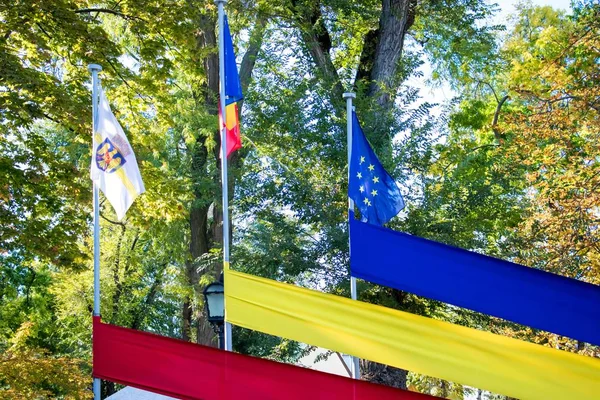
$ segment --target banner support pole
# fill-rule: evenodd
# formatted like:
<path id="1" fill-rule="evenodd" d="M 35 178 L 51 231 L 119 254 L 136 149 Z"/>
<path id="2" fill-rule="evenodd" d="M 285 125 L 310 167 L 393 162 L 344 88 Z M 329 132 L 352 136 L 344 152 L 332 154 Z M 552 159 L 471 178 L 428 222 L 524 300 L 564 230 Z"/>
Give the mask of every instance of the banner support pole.
<path id="1" fill-rule="evenodd" d="M 221 170 L 222 192 L 223 224 L 223 269 L 229 268 L 230 256 L 230 231 L 228 201 L 228 172 L 227 149 L 227 140 L 226 127 L 220 126 L 221 138 Z M 214 0 L 218 7 L 219 55 L 219 67 L 220 89 L 219 97 L 220 105 L 220 109 L 226 121 L 226 105 L 225 82 L 225 66 L 224 43 L 224 6 L 227 0 Z M 231 324 L 225 320 L 225 330 L 224 334 L 225 338 L 225 350 L 232 351 L 232 335 Z"/>
<path id="2" fill-rule="evenodd" d="M 348 184 L 350 181 L 350 165 L 352 153 L 352 117 L 353 107 L 352 102 L 355 97 L 356 99 L 356 94 L 351 92 L 343 93 L 343 97 L 346 101 L 347 121 L 347 144 L 348 166 Z M 352 356 L 352 375 L 354 379 L 360 379 L 360 373 L 359 358 Z M 357 293 L 356 278 L 351 275 L 350 280 L 351 297 L 353 300 L 357 300 Z M 354 210 L 354 201 L 349 197 L 348 200 L 348 211 L 349 217 Z"/>
<path id="3" fill-rule="evenodd" d="M 93 203 L 94 255 L 94 290 L 93 317 L 100 317 L 100 236 L 99 213 L 99 190 L 97 184 L 93 180 Z M 89 64 L 88 69 L 92 74 L 92 113 L 93 125 L 92 135 L 95 135 L 97 126 L 98 102 L 98 93 L 99 79 L 98 74 L 103 68 L 97 64 Z M 98 378 L 93 378 L 93 385 L 94 400 L 101 400 L 101 380 Z M 92 154 L 96 150 L 92 148 Z"/>

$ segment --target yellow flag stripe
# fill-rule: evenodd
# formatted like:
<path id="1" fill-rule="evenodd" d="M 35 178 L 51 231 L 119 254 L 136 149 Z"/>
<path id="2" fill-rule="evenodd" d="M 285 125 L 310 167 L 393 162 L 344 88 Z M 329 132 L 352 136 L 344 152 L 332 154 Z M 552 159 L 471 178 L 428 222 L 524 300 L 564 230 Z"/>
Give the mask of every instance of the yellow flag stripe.
<path id="1" fill-rule="evenodd" d="M 353 355 L 358 357 L 522 399 L 597 399 L 600 392 L 600 360 L 550 348 L 391 309 L 281 283 L 225 269 L 225 286 L 227 321 L 239 326 Z"/>
<path id="2" fill-rule="evenodd" d="M 228 130 L 232 129 L 239 124 L 237 103 L 233 103 L 231 104 L 226 106 L 226 125 Z"/>
<path id="3" fill-rule="evenodd" d="M 135 198 L 138 194 L 137 190 L 136 189 L 127 175 L 124 168 L 119 168 L 119 169 L 115 171 L 115 172 L 120 179 L 123 184 L 132 198 Z"/>

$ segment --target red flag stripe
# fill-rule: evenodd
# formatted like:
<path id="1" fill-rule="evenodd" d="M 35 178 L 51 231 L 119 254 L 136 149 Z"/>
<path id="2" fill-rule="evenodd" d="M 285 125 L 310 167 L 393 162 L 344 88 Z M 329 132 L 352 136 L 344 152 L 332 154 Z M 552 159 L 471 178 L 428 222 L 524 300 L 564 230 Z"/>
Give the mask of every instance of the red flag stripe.
<path id="1" fill-rule="evenodd" d="M 219 123 L 221 128 L 226 128 L 227 136 L 227 157 L 229 157 L 233 151 L 237 150 L 242 147 L 241 140 L 241 135 L 239 119 L 238 108 L 237 103 L 233 103 L 226 106 L 226 124 L 223 120 L 220 104 L 219 102 Z"/>
<path id="2" fill-rule="evenodd" d="M 95 377 L 182 399 L 225 400 L 243 399 L 254 400 L 284 399 L 291 400 L 321 399 L 360 400 L 374 399 L 383 400 L 426 400 L 434 397 L 325 373 L 281 363 L 224 351 L 209 347 L 102 323 L 99 317 L 94 317 L 93 353 L 94 359 L 93 373 Z"/>

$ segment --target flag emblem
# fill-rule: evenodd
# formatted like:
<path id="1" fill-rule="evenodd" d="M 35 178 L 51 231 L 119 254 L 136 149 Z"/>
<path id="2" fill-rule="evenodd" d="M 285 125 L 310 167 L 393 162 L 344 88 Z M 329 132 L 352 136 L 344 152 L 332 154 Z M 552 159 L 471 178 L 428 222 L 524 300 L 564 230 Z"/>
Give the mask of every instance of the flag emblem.
<path id="1" fill-rule="evenodd" d="M 123 129 L 110 109 L 109 103 L 101 87 L 99 87 L 99 100 L 96 124 L 93 139 L 91 167 L 91 178 L 112 205 L 117 215 L 118 220 L 122 219 L 136 197 L 145 191 L 144 184 L 141 177 L 135 156 Z"/>
<path id="2" fill-rule="evenodd" d="M 121 153 L 117 147 L 107 138 L 98 146 L 96 153 L 96 164 L 99 169 L 107 173 L 113 173 L 123 166 L 126 162 L 126 160 Z"/>

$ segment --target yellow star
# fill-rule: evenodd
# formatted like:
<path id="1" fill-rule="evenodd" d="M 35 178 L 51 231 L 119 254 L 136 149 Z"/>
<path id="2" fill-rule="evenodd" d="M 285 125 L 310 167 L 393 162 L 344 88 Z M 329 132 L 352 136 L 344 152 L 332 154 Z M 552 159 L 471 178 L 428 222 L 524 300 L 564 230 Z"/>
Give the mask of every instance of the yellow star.
<path id="1" fill-rule="evenodd" d="M 369 202 L 368 198 L 366 198 L 363 200 L 364 204 L 367 204 L 368 206 Z"/>
<path id="2" fill-rule="evenodd" d="M 357 174 L 357 178 L 361 179 L 362 177 L 362 175 L 359 171 Z"/>
<path id="3" fill-rule="evenodd" d="M 376 197 L 378 193 L 377 190 L 373 190 L 371 193 L 371 194 L 374 198 L 375 195 Z"/>
<path id="4" fill-rule="evenodd" d="M 370 201 L 368 199 L 366 204 L 368 205 L 366 206 L 371 206 L 372 205 Z"/>
<path id="5" fill-rule="evenodd" d="M 374 165 L 372 164 L 370 164 L 368 168 L 371 172 L 372 171 L 374 170 Z"/>
<path id="6" fill-rule="evenodd" d="M 359 188 L 359 190 L 361 193 L 364 192 L 365 188 L 364 190 L 364 186 L 361 185 Z"/>
<path id="7" fill-rule="evenodd" d="M 379 182 L 379 178 L 376 176 L 374 177 L 372 178 L 374 179 L 372 179 L 374 183 L 378 183 Z"/>
<path id="8" fill-rule="evenodd" d="M 361 165 L 364 161 L 365 163 L 365 158 L 366 157 L 362 156 L 360 158 L 360 163 Z"/>

